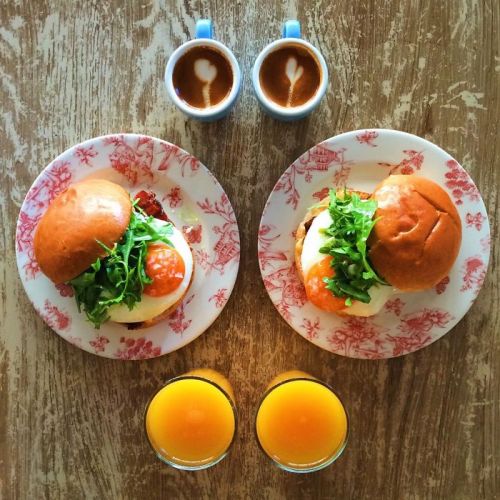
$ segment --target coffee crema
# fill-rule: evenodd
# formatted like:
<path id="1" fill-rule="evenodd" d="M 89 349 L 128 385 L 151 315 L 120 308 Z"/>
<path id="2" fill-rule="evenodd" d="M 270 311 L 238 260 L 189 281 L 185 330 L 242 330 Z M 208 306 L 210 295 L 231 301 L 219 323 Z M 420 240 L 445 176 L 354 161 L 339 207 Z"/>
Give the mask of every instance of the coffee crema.
<path id="1" fill-rule="evenodd" d="M 175 65 L 172 76 L 173 85 L 177 96 L 190 106 L 202 109 L 214 106 L 224 100 L 229 94 L 233 85 L 233 73 L 230 63 L 224 55 L 212 47 L 206 46 L 198 46 L 192 48 L 180 57 Z"/>
<path id="2" fill-rule="evenodd" d="M 304 104 L 314 97 L 319 88 L 321 81 L 321 71 L 319 63 L 314 55 L 307 49 L 301 46 L 291 44 L 279 48 L 266 56 L 261 66 L 259 76 L 260 86 L 265 96 L 274 103 L 283 107 L 296 107 Z"/>

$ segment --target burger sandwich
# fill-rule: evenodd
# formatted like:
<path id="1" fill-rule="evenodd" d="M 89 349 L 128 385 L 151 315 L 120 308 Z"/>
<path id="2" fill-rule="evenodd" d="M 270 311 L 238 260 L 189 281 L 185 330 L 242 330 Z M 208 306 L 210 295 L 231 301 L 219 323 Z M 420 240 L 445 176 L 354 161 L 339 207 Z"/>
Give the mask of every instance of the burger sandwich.
<path id="1" fill-rule="evenodd" d="M 446 192 L 437 184 L 429 179 L 412 175 L 392 175 L 380 183 L 371 194 L 344 189 L 340 190 L 331 189 L 328 197 L 309 210 L 296 231 L 295 260 L 299 276 L 304 284 L 308 300 L 324 311 L 357 316 L 370 316 L 379 312 L 391 295 L 397 292 L 422 291 L 433 287 L 448 274 L 459 252 L 461 241 L 461 222 L 456 207 Z"/>
<path id="2" fill-rule="evenodd" d="M 181 303 L 193 279 L 193 259 L 191 249 L 181 233 L 167 218 L 156 200 L 149 200 L 149 205 L 144 205 L 141 199 L 131 199 L 129 193 L 120 186 L 107 180 L 91 179 L 74 184 L 56 197 L 40 220 L 34 236 L 35 257 L 43 273 L 56 284 L 67 283 L 73 288 L 79 310 L 84 312 L 96 329 L 107 320 L 125 324 L 132 329 L 149 327 L 166 317 Z M 142 207 L 153 206 L 156 211 L 145 211 Z"/>

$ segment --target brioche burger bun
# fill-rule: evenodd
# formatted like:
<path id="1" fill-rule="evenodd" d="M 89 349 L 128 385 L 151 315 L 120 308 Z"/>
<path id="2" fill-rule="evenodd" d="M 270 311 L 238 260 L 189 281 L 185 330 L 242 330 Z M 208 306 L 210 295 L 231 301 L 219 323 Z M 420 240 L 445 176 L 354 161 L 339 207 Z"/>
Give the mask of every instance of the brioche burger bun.
<path id="1" fill-rule="evenodd" d="M 180 303 L 186 294 L 193 277 L 193 259 L 190 247 L 179 230 L 170 223 L 148 216 L 133 206 L 129 193 L 116 183 L 101 179 L 90 179 L 73 184 L 54 199 L 38 223 L 34 237 L 34 253 L 41 270 L 54 284 L 68 283 L 73 286 L 79 307 L 85 311 L 89 320 L 98 328 L 103 321 L 108 320 L 126 324 L 132 329 L 152 326 L 170 314 Z M 109 283 L 105 275 L 122 272 L 126 264 L 128 270 L 126 274 L 128 285 L 120 295 L 114 282 Z M 123 248 L 125 240 L 132 242 L 128 259 L 116 251 Z M 142 235 L 151 233 L 165 236 L 141 242 L 140 231 Z M 95 295 L 103 281 L 108 288 L 97 301 Z M 145 272 L 139 281 L 139 267 Z M 111 302 L 104 307 L 102 303 Z"/>
<path id="2" fill-rule="evenodd" d="M 368 263 L 381 281 L 375 281 L 367 291 L 369 297 L 367 303 L 352 298 L 346 303 L 347 295 L 338 295 L 326 288 L 325 279 L 336 275 L 332 270 L 333 264 L 337 258 L 320 251 L 329 237 L 325 233 L 334 223 L 329 211 L 330 197 L 325 198 L 309 210 L 296 230 L 295 259 L 296 267 L 300 278 L 304 284 L 308 298 L 314 305 L 326 311 L 357 316 L 370 316 L 377 313 L 395 292 L 420 291 L 432 288 L 448 274 L 457 257 L 461 242 L 461 223 L 456 207 L 446 192 L 436 183 L 428 179 L 411 175 L 391 175 L 379 184 L 371 194 L 347 190 L 349 196 L 355 195 L 362 200 L 374 200 L 377 205 L 371 220 L 375 221 L 366 242 L 366 255 Z M 342 198 L 345 192 L 337 189 L 336 198 Z"/>
<path id="3" fill-rule="evenodd" d="M 82 273 L 98 258 L 104 257 L 107 252 L 97 243 L 100 241 L 110 248 L 122 237 L 130 222 L 132 207 L 130 196 L 122 187 L 109 181 L 93 179 L 74 184 L 54 199 L 41 219 L 36 229 L 34 240 L 35 257 L 43 273 L 56 284 L 67 282 Z"/>
<path id="4" fill-rule="evenodd" d="M 429 179 L 412 175 L 394 175 L 388 177 L 376 187 L 372 196 L 377 200 L 377 210 L 374 217 L 378 219 L 369 238 L 369 257 L 373 265 L 385 280 L 401 291 L 419 291 L 432 288 L 448 274 L 458 255 L 461 243 L 462 231 L 460 218 L 457 209 L 447 193 L 437 184 Z"/>

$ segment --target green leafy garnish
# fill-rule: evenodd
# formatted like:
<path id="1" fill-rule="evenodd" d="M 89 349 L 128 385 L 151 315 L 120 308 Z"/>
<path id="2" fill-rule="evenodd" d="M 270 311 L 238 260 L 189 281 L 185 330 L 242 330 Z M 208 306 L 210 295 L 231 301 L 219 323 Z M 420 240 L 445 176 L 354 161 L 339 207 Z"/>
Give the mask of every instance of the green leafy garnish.
<path id="1" fill-rule="evenodd" d="M 367 255 L 367 241 L 371 231 L 377 221 L 373 219 L 377 206 L 376 200 L 369 199 L 363 200 L 355 193 L 350 194 L 345 190 L 340 198 L 335 190 L 330 190 L 330 197 L 329 212 L 333 222 L 328 229 L 323 231 L 328 238 L 324 245 L 320 248 L 320 252 L 332 256 L 331 266 L 334 270 L 334 277 L 324 279 L 327 288 L 337 297 L 346 298 L 345 302 L 346 306 L 351 306 L 354 299 L 364 303 L 369 303 L 371 299 L 368 291 L 375 283 L 387 284 L 372 268 Z"/>
<path id="2" fill-rule="evenodd" d="M 106 252 L 106 257 L 98 259 L 84 272 L 68 283 L 74 288 L 78 311 L 83 310 L 91 323 L 97 328 L 109 318 L 108 310 L 111 305 L 125 303 L 131 310 L 136 303 L 141 301 L 144 286 L 152 282 L 145 272 L 145 263 L 147 252 L 147 246 L 152 243 L 161 242 L 173 246 L 168 238 L 173 232 L 171 223 L 162 224 L 152 217 L 145 214 L 134 202 L 130 222 L 122 238 L 111 248 L 98 241 Z"/>

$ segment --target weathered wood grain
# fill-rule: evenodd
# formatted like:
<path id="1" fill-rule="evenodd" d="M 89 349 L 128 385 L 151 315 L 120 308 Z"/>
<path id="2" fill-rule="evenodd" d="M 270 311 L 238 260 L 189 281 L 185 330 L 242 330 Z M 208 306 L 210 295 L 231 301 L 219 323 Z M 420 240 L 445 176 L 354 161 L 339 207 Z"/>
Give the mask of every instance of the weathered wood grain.
<path id="1" fill-rule="evenodd" d="M 500 3 L 496 0 L 267 1 L 126 1 L 0 0 L 0 212 L 0 498 L 192 498 L 491 499 L 500 497 L 500 321 L 499 312 L 500 252 L 498 243 L 500 128 Z M 468 315 L 446 337 L 422 351 L 399 359 L 369 362 L 342 358 L 317 349 L 292 331 L 276 313 L 261 283 L 256 254 L 257 227 L 267 195 L 285 167 L 312 145 L 339 132 L 366 127 L 390 127 L 416 133 L 444 147 L 466 167 L 481 190 L 491 218 L 494 246 L 485 286 Z M 15 221 L 24 195 L 39 171 L 55 156 L 73 144 L 96 135 L 122 131 L 145 133 L 174 142 L 196 155 L 217 175 L 235 207 L 243 241 L 240 275 L 230 302 L 214 325 L 196 341 L 172 355 L 145 362 L 128 363 L 102 359 L 74 348 L 49 330 L 31 307 L 16 273 L 14 246 Z M 240 411 L 240 430 L 230 457 L 209 471 L 185 474 L 166 467 L 154 459 L 143 436 L 142 413 L 149 396 L 166 378 L 198 366 L 210 366 L 227 373 L 234 385 Z M 296 366 L 332 383 L 346 403 L 352 422 L 352 437 L 344 456 L 332 467 L 309 476 L 289 475 L 271 466 L 258 450 L 253 433 L 254 410 L 265 385 L 276 373 Z M 168 101 L 162 80 L 166 59 L 173 49 L 192 35 L 196 18 L 209 15 L 214 21 L 217 37 L 234 49 L 244 73 L 243 92 L 230 117 L 213 125 L 188 121 Z M 303 34 L 325 54 L 331 73 L 330 91 L 317 112 L 301 123 L 281 124 L 262 114 L 251 91 L 250 68 L 260 49 L 279 34 L 283 20 L 296 17 L 303 22 Z"/>

